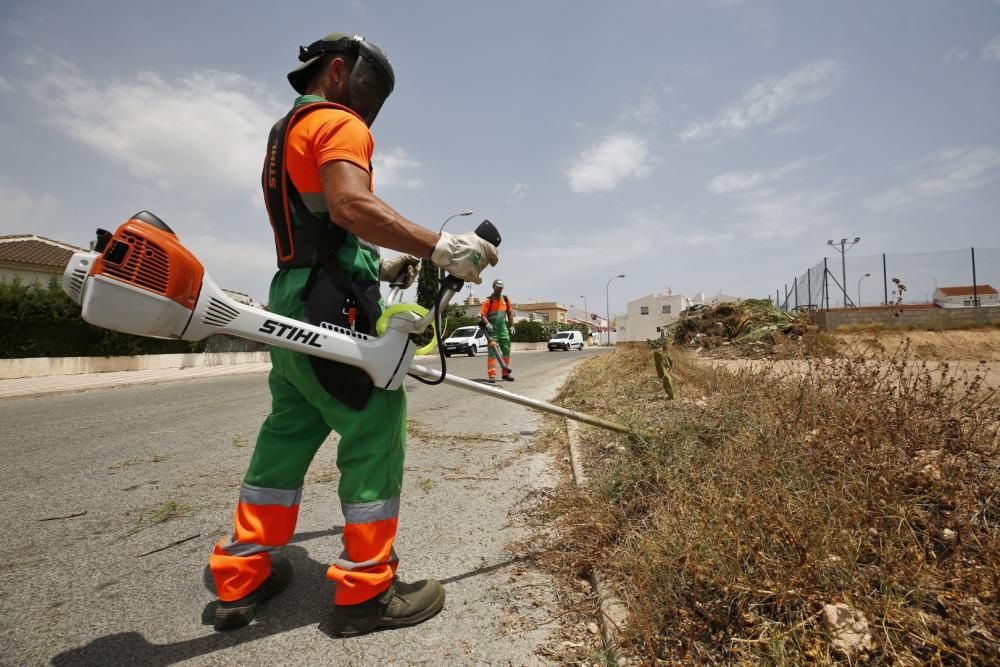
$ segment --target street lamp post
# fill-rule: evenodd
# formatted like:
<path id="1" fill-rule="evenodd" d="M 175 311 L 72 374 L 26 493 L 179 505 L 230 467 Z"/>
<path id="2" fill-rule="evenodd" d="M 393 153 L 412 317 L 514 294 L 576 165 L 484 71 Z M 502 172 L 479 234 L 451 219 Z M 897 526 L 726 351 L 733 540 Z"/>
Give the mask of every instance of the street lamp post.
<path id="1" fill-rule="evenodd" d="M 439 230 L 439 235 L 442 233 L 445 226 L 449 221 L 455 217 L 464 216 L 468 216 L 473 214 L 473 210 L 467 210 L 453 214 L 444 220 Z M 439 273 L 439 280 L 443 280 L 444 274 L 444 270 L 439 267 L 438 275 Z"/>
<path id="2" fill-rule="evenodd" d="M 607 320 L 607 345 L 610 346 L 610 323 L 611 319 L 610 314 L 609 295 L 609 291 L 610 283 L 615 279 L 620 278 L 624 278 L 626 274 L 620 274 L 608 280 L 606 287 L 606 298 Z"/>
<path id="3" fill-rule="evenodd" d="M 585 322 L 588 329 L 588 335 L 590 331 L 590 324 L 589 311 L 587 306 L 586 297 L 580 294 L 580 298 L 584 300 L 585 314 Z"/>
<path id="4" fill-rule="evenodd" d="M 860 287 L 861 281 L 865 278 L 870 277 L 871 273 L 866 273 L 858 279 L 858 301 L 856 305 L 859 308 L 861 304 L 861 294 Z"/>
<path id="5" fill-rule="evenodd" d="M 849 244 L 846 238 L 841 239 L 840 243 L 836 243 L 832 240 L 828 240 L 827 244 L 840 252 L 842 256 L 842 281 L 841 285 L 843 294 L 843 307 L 846 309 L 848 297 L 846 290 L 846 261 L 845 257 L 848 250 L 855 245 L 860 242 L 861 238 L 857 237 Z"/>

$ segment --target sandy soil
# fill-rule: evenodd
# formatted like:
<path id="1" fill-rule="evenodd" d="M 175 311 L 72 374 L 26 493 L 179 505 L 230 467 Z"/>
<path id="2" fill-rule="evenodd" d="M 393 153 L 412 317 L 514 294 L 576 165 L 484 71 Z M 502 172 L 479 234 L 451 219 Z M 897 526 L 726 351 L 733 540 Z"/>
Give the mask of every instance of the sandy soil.
<path id="1" fill-rule="evenodd" d="M 975 361 L 1000 362 L 1000 328 L 944 331 L 878 331 L 834 334 L 841 350 L 855 349 L 868 356 L 883 356 L 892 353 L 908 339 L 914 358 L 941 361 Z"/>

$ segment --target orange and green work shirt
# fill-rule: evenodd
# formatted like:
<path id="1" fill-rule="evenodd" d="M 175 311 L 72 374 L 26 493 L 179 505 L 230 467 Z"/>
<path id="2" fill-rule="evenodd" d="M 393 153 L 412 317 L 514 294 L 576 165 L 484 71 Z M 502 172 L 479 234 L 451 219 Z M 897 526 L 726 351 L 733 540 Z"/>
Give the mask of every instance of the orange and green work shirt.
<path id="1" fill-rule="evenodd" d="M 394 548 L 405 452 L 406 400 L 405 390 L 387 391 L 375 387 L 365 409 L 353 410 L 328 394 L 316 378 L 306 355 L 277 347 L 271 348 L 272 369 L 268 379 L 272 400 L 271 411 L 261 427 L 236 510 L 234 534 L 218 543 L 209 563 L 221 601 L 232 601 L 248 595 L 266 579 L 270 571 L 270 552 L 287 544 L 295 529 L 305 474 L 318 448 L 334 430 L 340 435 L 336 460 L 340 475 L 338 492 L 344 516 L 343 551 L 326 573 L 336 584 L 335 603 L 345 605 L 362 603 L 389 588 L 398 563 Z M 303 116 L 289 132 L 285 158 L 286 169 L 310 210 L 320 219 L 328 217 L 319 174 L 321 164 L 343 159 L 371 173 L 371 160 L 374 144 L 367 126 L 351 112 L 335 109 L 318 109 Z M 302 293 L 310 268 L 279 269 L 272 280 L 268 307 L 275 313 L 305 321 Z M 378 281 L 379 250 L 349 233 L 337 256 L 344 270 L 356 280 Z M 316 96 L 301 96 L 295 105 L 324 101 Z"/>
<path id="2" fill-rule="evenodd" d="M 494 329 L 493 337 L 499 340 L 501 338 L 509 338 L 508 319 L 508 313 L 512 314 L 510 303 L 508 298 L 503 295 L 498 299 L 490 295 L 483 304 L 480 311 L 480 315 L 485 318 L 493 325 Z"/>

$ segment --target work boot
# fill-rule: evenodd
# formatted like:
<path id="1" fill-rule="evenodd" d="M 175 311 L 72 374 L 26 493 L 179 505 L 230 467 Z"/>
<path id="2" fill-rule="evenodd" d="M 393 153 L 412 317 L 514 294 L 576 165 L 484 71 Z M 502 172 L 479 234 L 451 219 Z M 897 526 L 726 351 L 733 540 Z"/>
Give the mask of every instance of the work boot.
<path id="1" fill-rule="evenodd" d="M 502 380 L 511 382 L 515 381 L 515 380 L 511 374 L 510 374 L 502 376 Z"/>
<path id="2" fill-rule="evenodd" d="M 340 637 L 349 637 L 368 633 L 379 629 L 404 627 L 419 624 L 433 617 L 443 608 L 445 600 L 445 588 L 436 580 L 424 580 L 408 584 L 395 577 L 391 586 L 384 592 L 374 598 L 357 605 L 335 605 L 333 614 L 332 633 Z"/>
<path id="3" fill-rule="evenodd" d="M 491 384 L 496 384 L 496 378 L 494 377 L 490 377 L 489 379 L 488 377 L 488 382 Z"/>
<path id="4" fill-rule="evenodd" d="M 249 624 L 253 619 L 259 606 L 285 589 L 292 577 L 292 566 L 287 559 L 279 555 L 271 555 L 271 571 L 269 575 L 259 587 L 246 596 L 237 600 L 229 602 L 219 601 L 215 614 L 214 629 L 220 631 L 238 629 Z"/>

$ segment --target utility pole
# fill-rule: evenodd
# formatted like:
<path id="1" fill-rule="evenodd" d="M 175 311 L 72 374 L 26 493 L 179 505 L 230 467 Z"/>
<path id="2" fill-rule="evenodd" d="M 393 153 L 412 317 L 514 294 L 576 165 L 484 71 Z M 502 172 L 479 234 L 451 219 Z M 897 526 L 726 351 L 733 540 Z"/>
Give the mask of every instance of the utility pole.
<path id="1" fill-rule="evenodd" d="M 861 238 L 857 236 L 852 242 L 848 243 L 848 239 L 844 238 L 838 243 L 828 239 L 827 244 L 840 252 L 842 256 L 842 279 L 841 286 L 843 294 L 843 306 L 846 310 L 848 300 L 848 296 L 846 290 L 846 252 L 855 245 L 860 242 Z"/>
<path id="2" fill-rule="evenodd" d="M 608 280 L 606 287 L 606 300 L 607 318 L 608 316 L 607 325 L 607 345 L 610 346 L 610 329 L 611 315 L 609 301 L 609 291 L 610 283 L 615 279 L 620 278 L 624 278 L 626 274 L 620 274 Z"/>

